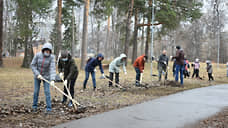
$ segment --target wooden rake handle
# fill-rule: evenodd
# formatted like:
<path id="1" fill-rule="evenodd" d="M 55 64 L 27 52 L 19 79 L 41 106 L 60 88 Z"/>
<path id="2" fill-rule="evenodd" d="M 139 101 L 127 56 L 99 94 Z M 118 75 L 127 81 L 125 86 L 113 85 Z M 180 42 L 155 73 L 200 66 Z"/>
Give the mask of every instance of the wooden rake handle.
<path id="1" fill-rule="evenodd" d="M 64 95 L 71 100 L 73 101 L 71 102 L 74 102 L 78 105 L 80 105 L 77 101 L 73 99 L 69 96 L 66 94 L 60 89 L 56 86 L 55 85 L 51 85 L 49 81 L 44 78 L 41 79 L 48 83 L 56 89 L 62 94 Z"/>

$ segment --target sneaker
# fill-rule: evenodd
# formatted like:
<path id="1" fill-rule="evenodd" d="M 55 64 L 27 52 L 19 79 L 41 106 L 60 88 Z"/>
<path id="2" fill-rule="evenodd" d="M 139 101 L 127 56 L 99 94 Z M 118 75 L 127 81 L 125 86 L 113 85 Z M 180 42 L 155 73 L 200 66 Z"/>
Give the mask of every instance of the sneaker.
<path id="1" fill-rule="evenodd" d="M 62 102 L 60 103 L 65 104 L 66 102 L 66 100 L 62 100 Z"/>
<path id="2" fill-rule="evenodd" d="M 72 102 L 69 102 L 68 107 L 72 107 L 73 106 Z"/>
<path id="3" fill-rule="evenodd" d="M 97 91 L 97 89 L 95 88 L 93 88 L 93 91 Z"/>
<path id="4" fill-rule="evenodd" d="M 32 113 L 37 113 L 37 109 L 35 108 L 33 108 L 32 111 Z"/>
<path id="5" fill-rule="evenodd" d="M 47 111 L 46 109 L 45 114 L 46 115 L 52 115 L 53 114 L 52 111 Z"/>
<path id="6" fill-rule="evenodd" d="M 138 83 L 136 83 L 135 86 L 138 87 L 141 85 Z"/>

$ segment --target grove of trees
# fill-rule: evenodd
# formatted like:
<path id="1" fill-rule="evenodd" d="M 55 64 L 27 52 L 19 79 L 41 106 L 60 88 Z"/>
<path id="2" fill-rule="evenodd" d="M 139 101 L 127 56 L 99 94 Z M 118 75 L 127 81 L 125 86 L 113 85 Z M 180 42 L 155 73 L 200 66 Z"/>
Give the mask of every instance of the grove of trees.
<path id="1" fill-rule="evenodd" d="M 0 0 L 0 14 L 1 18 L 0 35 L 0 53 L 9 52 L 10 56 L 16 56 L 16 52 L 20 49 L 24 50 L 24 57 L 22 67 L 28 68 L 33 56 L 33 41 L 42 39 L 40 38 L 41 29 L 40 25 L 51 24 L 52 27 L 47 30 L 50 35 L 41 40 L 49 41 L 53 44 L 55 55 L 58 55 L 61 50 L 65 49 L 70 50 L 73 56 L 81 57 L 81 69 L 84 68 L 87 58 L 87 54 L 92 54 L 103 53 L 106 59 L 111 59 L 123 53 L 127 54 L 128 58 L 133 60 L 138 56 L 142 54 L 150 55 L 151 31 L 152 26 L 151 22 L 152 18 L 152 6 L 155 10 L 154 17 L 154 56 L 157 57 L 163 49 L 167 49 L 169 55 L 175 55 L 175 45 L 181 45 L 186 53 L 188 59 L 193 60 L 199 57 L 202 61 L 209 59 L 217 62 L 218 52 L 219 49 L 219 53 L 220 62 L 226 62 L 228 57 L 228 48 L 225 36 L 227 36 L 224 30 L 226 18 L 226 5 L 224 0 L 212 0 L 205 2 L 198 0 L 155 0 L 154 4 L 152 0 Z M 2 53 L 0 56 L 0 67 L 2 64 Z"/>

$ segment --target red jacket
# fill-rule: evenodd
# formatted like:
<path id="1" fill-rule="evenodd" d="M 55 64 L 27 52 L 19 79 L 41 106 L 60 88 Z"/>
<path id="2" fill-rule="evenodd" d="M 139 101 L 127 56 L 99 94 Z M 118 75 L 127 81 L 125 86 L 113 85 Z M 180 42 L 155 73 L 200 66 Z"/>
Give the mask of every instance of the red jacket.
<path id="1" fill-rule="evenodd" d="M 141 55 L 143 56 L 138 57 L 134 62 L 133 66 L 136 68 L 139 68 L 141 73 L 143 72 L 144 68 L 144 62 L 145 64 L 144 57 L 146 55 Z"/>

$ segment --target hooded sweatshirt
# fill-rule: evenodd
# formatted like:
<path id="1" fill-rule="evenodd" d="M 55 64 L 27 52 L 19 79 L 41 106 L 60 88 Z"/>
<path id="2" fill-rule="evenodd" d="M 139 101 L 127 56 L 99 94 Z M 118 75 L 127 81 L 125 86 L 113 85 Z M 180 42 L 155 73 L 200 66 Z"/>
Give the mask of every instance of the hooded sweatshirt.
<path id="1" fill-rule="evenodd" d="M 49 80 L 55 80 L 56 73 L 55 60 L 55 56 L 52 54 L 51 54 L 48 56 L 44 56 L 44 49 L 50 49 L 48 50 L 52 51 L 52 45 L 49 43 L 45 43 L 42 48 L 42 52 L 37 53 L 34 57 L 30 65 L 31 68 L 34 74 L 34 77 L 38 77 L 36 76 L 41 75 L 46 79 Z"/>
<path id="2" fill-rule="evenodd" d="M 126 72 L 125 62 L 126 64 L 126 62 L 121 59 L 128 57 L 124 54 L 121 54 L 120 56 L 116 58 L 110 63 L 109 68 L 109 72 L 115 73 L 119 73 L 120 69 L 120 66 L 123 66 L 123 71 Z"/>
<path id="3" fill-rule="evenodd" d="M 100 70 L 103 75 L 104 72 L 102 66 L 102 64 L 100 60 L 97 59 L 100 57 L 104 58 L 105 57 L 101 54 L 97 54 L 99 55 L 95 58 L 91 58 L 86 65 L 85 70 L 87 72 L 93 72 L 95 68 L 95 67 L 99 65 Z"/>

